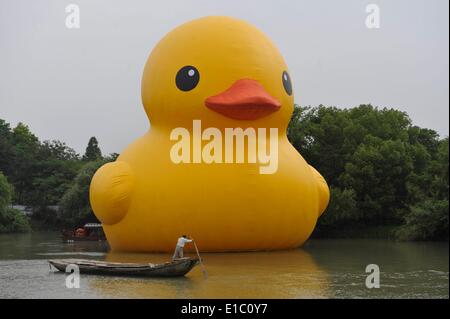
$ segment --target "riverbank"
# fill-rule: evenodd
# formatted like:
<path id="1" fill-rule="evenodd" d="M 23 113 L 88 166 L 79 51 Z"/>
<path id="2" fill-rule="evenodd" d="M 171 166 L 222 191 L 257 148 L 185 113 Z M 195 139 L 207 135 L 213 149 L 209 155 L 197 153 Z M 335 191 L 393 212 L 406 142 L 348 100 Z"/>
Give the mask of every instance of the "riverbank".
<path id="1" fill-rule="evenodd" d="M 362 226 L 358 227 L 350 226 L 344 226 L 339 229 L 332 229 L 325 231 L 316 232 L 310 237 L 316 239 L 378 239 L 395 240 L 399 240 L 397 233 L 400 230 L 401 226 L 395 225 L 389 225 L 385 226 Z"/>
<path id="2" fill-rule="evenodd" d="M 315 231 L 310 238 L 319 239 L 380 239 L 397 241 L 426 242 L 449 242 L 449 238 L 445 236 L 441 238 L 433 239 L 411 236 L 405 229 L 405 225 L 395 225 L 373 226 L 357 226 L 352 225 L 348 226 L 342 226 L 338 229 L 335 228 L 331 229 Z"/>
<path id="3" fill-rule="evenodd" d="M 403 238 L 399 235 L 402 229 L 402 225 L 388 225 L 384 226 L 362 226 L 358 227 L 350 226 L 342 226 L 339 230 L 335 229 L 324 231 L 316 231 L 311 235 L 311 239 L 375 239 L 397 241 L 431 241 L 429 240 L 418 240 Z M 46 220 L 32 219 L 34 218 L 26 217 L 29 220 L 30 228 L 17 232 L 2 232 L 6 233 L 43 232 L 60 232 L 65 226 L 51 223 Z M 433 242 L 449 242 L 448 238 L 441 240 L 436 240 Z"/>

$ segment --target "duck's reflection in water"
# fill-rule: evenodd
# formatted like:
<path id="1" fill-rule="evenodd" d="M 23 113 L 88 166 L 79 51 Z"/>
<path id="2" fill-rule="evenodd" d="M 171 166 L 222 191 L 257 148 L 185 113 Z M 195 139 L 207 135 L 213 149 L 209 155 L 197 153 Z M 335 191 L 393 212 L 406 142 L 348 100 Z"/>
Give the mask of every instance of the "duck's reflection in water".
<path id="1" fill-rule="evenodd" d="M 201 254 L 208 273 L 208 278 L 204 279 L 200 267 L 196 267 L 184 277 L 176 278 L 148 278 L 106 277 L 92 276 L 89 280 L 89 285 L 101 296 L 107 297 L 132 298 L 321 298 L 330 296 L 328 275 L 323 269 L 319 268 L 309 253 L 299 249 L 286 251 L 272 252 L 224 253 L 215 253 Z M 156 263 L 168 261 L 171 257 L 166 254 L 143 254 L 115 253 L 111 252 L 106 255 L 106 260 L 120 262 L 147 262 Z"/>

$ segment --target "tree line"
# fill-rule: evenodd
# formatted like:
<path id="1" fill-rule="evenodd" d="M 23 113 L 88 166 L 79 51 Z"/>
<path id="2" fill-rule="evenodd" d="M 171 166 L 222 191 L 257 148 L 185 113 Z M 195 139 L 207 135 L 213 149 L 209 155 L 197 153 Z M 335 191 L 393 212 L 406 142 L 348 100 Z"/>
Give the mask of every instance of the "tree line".
<path id="1" fill-rule="evenodd" d="M 330 186 L 331 198 L 327 212 L 320 218 L 313 237 L 359 237 L 364 236 L 414 240 L 448 240 L 448 193 L 448 156 L 449 152 L 448 137 L 443 139 L 433 130 L 414 126 L 406 113 L 393 109 L 381 109 L 368 105 L 345 109 L 322 106 L 315 107 L 296 107 L 288 128 L 288 138 L 301 155 L 324 176 Z M 80 155 L 61 141 L 40 141 L 22 122 L 12 129 L 6 121 L 0 119 L 0 232 L 30 230 L 28 220 L 20 213 L 10 208 L 11 202 L 33 207 L 34 213 L 31 221 L 34 226 L 75 226 L 88 221 L 95 221 L 89 202 L 89 184 L 94 173 L 102 164 L 116 159 L 117 154 L 103 156 L 95 136 L 90 139 L 84 155 Z M 48 209 L 52 205 L 59 205 L 58 212 Z"/>
<path id="2" fill-rule="evenodd" d="M 0 119 L 0 191 L 0 232 L 13 231 L 26 231 L 30 229 L 30 223 L 37 228 L 43 226 L 47 227 L 72 226 L 80 224 L 87 220 L 95 220 L 89 205 L 88 195 L 90 179 L 97 168 L 89 170 L 89 167 L 98 167 L 106 162 L 115 160 L 117 154 L 103 156 L 95 137 L 90 138 L 84 155 L 80 155 L 63 142 L 56 140 L 41 142 L 24 123 L 19 123 L 13 128 L 4 120 Z M 22 213 L 11 208 L 12 203 L 32 207 L 33 214 L 30 220 L 24 219 Z M 11 225 L 10 220 L 19 220 L 22 226 L 16 227 Z M 50 206 L 60 206 L 57 212 Z M 84 177 L 83 186 L 78 185 Z M 89 176 L 84 175 L 85 171 L 89 171 Z M 83 193 L 78 189 L 83 187 Z"/>
<path id="3" fill-rule="evenodd" d="M 322 237 L 332 236 L 345 237 L 362 236 L 389 237 L 410 240 L 448 240 L 449 226 L 449 171 L 448 167 L 449 145 L 448 137 L 441 139 L 434 130 L 414 126 L 406 113 L 393 109 L 379 109 L 369 105 L 361 105 L 355 108 L 343 109 L 322 106 L 303 108 L 296 107 L 288 129 L 288 136 L 291 142 L 307 161 L 319 170 L 328 182 L 331 192 L 330 204 L 326 212 L 320 219 L 314 235 Z"/>

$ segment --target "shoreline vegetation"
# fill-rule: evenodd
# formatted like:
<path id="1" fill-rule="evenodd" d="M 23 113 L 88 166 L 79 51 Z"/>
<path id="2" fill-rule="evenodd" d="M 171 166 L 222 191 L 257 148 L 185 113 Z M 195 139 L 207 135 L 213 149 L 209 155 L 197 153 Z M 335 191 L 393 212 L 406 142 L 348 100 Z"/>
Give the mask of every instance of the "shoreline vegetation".
<path id="1" fill-rule="evenodd" d="M 367 104 L 345 110 L 321 105 L 316 107 L 296 107 L 288 128 L 288 138 L 301 155 L 324 176 L 330 187 L 331 199 L 327 210 L 319 220 L 312 238 L 372 238 L 400 240 L 449 240 L 449 182 L 448 158 L 449 152 L 448 137 L 442 138 L 433 130 L 414 126 L 406 113 L 393 109 L 377 108 Z M 94 173 L 102 164 L 115 160 L 119 154 L 103 156 L 96 137 L 90 138 L 84 155 L 80 155 L 61 141 L 40 141 L 23 122 L 13 128 L 4 120 L 0 118 L 0 233 L 27 232 L 34 230 L 59 230 L 65 227 L 73 228 L 86 222 L 97 222 L 89 203 L 89 184 Z M 32 208 L 33 214 L 28 216 L 13 208 L 11 204 L 19 204 Z M 57 211 L 51 208 L 57 206 Z"/>

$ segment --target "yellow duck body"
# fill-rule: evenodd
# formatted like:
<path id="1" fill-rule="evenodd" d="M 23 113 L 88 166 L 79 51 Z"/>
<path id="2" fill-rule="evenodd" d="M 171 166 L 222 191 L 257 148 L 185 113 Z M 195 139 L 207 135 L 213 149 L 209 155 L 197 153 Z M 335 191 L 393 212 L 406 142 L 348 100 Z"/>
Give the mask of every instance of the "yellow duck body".
<path id="1" fill-rule="evenodd" d="M 243 21 L 227 17 L 206 17 L 183 24 L 166 35 L 153 50 L 145 67 L 142 83 L 142 100 L 151 124 L 150 130 L 124 150 L 116 161 L 103 166 L 96 172 L 91 183 L 90 196 L 93 211 L 104 225 L 106 235 L 112 249 L 118 251 L 168 252 L 173 250 L 177 238 L 184 234 L 191 234 L 201 251 L 240 251 L 285 249 L 297 247 L 306 241 L 312 232 L 319 217 L 328 204 L 329 194 L 328 186 L 320 174 L 308 164 L 289 142 L 286 136 L 286 129 L 293 110 L 293 95 L 286 78 L 287 67 L 280 53 L 267 37 L 256 28 Z M 222 133 L 228 128 L 255 128 L 277 129 L 278 163 L 276 171 L 270 174 L 261 174 L 259 158 L 256 162 L 232 163 L 175 163 L 170 155 L 176 141 L 170 138 L 174 128 L 184 128 L 194 137 L 193 120 L 200 120 L 202 129 L 216 128 Z M 185 66 L 193 66 L 197 77 L 195 88 L 179 86 L 178 75 Z M 222 101 L 228 103 L 235 95 L 239 96 L 223 111 Z M 260 110 L 258 103 L 264 104 L 269 113 Z M 192 139 L 190 148 L 194 153 L 195 143 Z M 210 98 L 220 94 L 219 100 Z M 222 151 L 227 152 L 223 142 Z"/>

